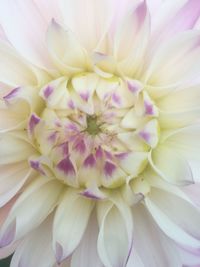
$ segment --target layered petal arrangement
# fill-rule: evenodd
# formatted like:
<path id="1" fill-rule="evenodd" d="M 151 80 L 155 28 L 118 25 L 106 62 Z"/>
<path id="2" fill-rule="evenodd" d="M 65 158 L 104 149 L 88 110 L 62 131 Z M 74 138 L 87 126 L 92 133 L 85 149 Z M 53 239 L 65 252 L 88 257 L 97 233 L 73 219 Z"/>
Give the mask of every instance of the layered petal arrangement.
<path id="1" fill-rule="evenodd" d="M 8 0 L 0 2 L 0 184 L 0 259 L 14 253 L 10 267 L 189 267 L 200 266 L 200 29 L 200 0 L 72 0 Z"/>

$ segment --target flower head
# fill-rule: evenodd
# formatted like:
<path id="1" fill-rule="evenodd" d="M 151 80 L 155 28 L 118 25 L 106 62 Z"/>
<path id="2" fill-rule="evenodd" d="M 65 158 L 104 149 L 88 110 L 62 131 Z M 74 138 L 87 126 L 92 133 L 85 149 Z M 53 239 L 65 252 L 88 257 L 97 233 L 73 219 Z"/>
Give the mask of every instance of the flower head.
<path id="1" fill-rule="evenodd" d="M 120 1 L 109 0 L 41 1 L 36 0 L 22 1 L 10 0 L 0 4 L 0 21 L 2 29 L 0 45 L 0 80 L 2 89 L 0 93 L 0 179 L 1 183 L 0 196 L 0 256 L 4 257 L 14 252 L 11 267 L 54 267 L 58 265 L 74 267 L 178 267 L 200 263 L 199 251 L 200 247 L 199 234 L 200 213 L 199 208 L 199 172 L 200 148 L 199 143 L 200 87 L 199 83 L 200 67 L 200 34 L 198 28 L 200 5 L 197 0 L 179 1 L 132 0 Z"/>

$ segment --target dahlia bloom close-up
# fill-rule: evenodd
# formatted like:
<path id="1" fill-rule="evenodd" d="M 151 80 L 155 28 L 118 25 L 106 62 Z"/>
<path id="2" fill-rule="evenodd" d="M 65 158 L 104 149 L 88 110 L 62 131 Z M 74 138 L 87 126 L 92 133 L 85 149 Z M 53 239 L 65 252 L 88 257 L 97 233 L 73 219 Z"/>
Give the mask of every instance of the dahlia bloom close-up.
<path id="1" fill-rule="evenodd" d="M 0 3 L 0 259 L 13 255 L 10 267 L 200 267 L 200 18 L 200 0 L 5 0 Z"/>

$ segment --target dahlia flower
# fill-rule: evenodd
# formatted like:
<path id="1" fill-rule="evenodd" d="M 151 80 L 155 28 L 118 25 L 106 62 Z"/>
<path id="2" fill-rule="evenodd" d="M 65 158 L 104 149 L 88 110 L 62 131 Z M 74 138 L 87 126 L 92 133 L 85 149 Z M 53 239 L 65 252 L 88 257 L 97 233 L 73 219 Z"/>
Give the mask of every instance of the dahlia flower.
<path id="1" fill-rule="evenodd" d="M 0 2 L 0 157 L 0 257 L 3 258 L 13 253 L 11 267 L 175 267 L 200 266 L 200 142 L 200 33 L 199 28 L 200 4 L 199 0 L 143 0 L 26 0 L 8 0 Z"/>

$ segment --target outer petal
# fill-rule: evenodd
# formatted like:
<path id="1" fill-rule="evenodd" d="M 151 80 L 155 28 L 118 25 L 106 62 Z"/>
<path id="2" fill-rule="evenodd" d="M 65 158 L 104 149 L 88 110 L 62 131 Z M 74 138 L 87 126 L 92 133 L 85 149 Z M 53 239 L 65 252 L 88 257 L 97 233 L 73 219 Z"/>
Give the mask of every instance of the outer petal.
<path id="1" fill-rule="evenodd" d="M 26 160 L 31 155 L 35 153 L 35 151 L 33 147 L 24 140 L 16 136 L 11 134 L 7 134 L 5 137 L 5 135 L 0 137 L 0 148 L 1 146 L 0 155 L 0 164 L 6 164 L 15 163 Z"/>
<path id="2" fill-rule="evenodd" d="M 87 0 L 86 1 L 78 0 L 70 1 L 72 0 L 61 0 L 61 10 L 63 14 L 63 18 L 65 25 L 71 29 L 75 34 L 78 38 L 81 43 L 87 50 L 91 51 L 97 48 L 105 36 L 111 23 L 113 16 L 114 9 L 112 4 L 113 0 L 103 0 L 99 1 Z"/>
<path id="3" fill-rule="evenodd" d="M 76 39 L 74 35 L 74 33 L 69 30 L 64 30 L 59 24 L 54 21 L 56 20 L 52 20 L 47 32 L 47 44 L 50 55 L 56 67 L 58 67 L 60 71 L 64 74 L 67 72 L 71 73 L 84 71 L 83 70 L 87 67 L 86 62 L 86 51 L 84 50 Z"/>
<path id="4" fill-rule="evenodd" d="M 86 199 L 81 196 L 79 196 L 76 192 L 68 190 L 61 201 L 56 212 L 53 228 L 53 238 L 54 248 L 56 256 L 57 262 L 59 264 L 66 258 L 71 254 L 78 245 L 81 240 L 87 225 L 93 205 L 91 200 Z"/>
<path id="5" fill-rule="evenodd" d="M 134 240 L 134 248 L 138 254 L 144 265 L 145 266 L 158 267 L 156 266 L 163 267 L 182 267 L 181 261 L 179 257 L 178 252 L 176 249 L 175 245 L 169 238 L 165 236 L 152 219 L 150 215 L 143 205 L 139 205 L 135 207 L 137 208 L 133 208 L 133 215 L 135 223 Z M 136 267 L 138 265 L 132 265 Z"/>
<path id="6" fill-rule="evenodd" d="M 200 213 L 198 209 L 190 203 L 178 197 L 173 194 L 168 193 L 162 190 L 152 188 L 151 193 L 148 198 L 145 199 L 145 203 L 151 214 L 159 226 L 165 233 L 167 235 L 174 240 L 180 244 L 188 248 L 198 249 L 199 252 L 200 246 L 200 239 L 199 241 L 200 235 L 199 227 L 200 219 Z M 187 214 L 187 216 L 184 215 Z"/>
<path id="7" fill-rule="evenodd" d="M 90 218 L 88 226 L 80 244 L 73 254 L 72 258 L 71 267 L 87 267 L 103 267 L 103 265 L 100 260 L 97 251 L 97 239 L 99 230 L 96 218 L 94 213 Z"/>
<path id="8" fill-rule="evenodd" d="M 147 71 L 145 75 L 145 81 L 153 87 L 147 87 L 147 89 L 151 95 L 157 97 L 168 93 L 170 89 L 176 86 L 184 86 L 188 85 L 193 84 L 194 80 L 199 77 L 200 40 L 200 36 L 199 32 L 192 31 L 180 35 L 167 42 L 162 46 L 158 49 L 155 50 L 153 57 L 149 63 L 147 63 L 148 67 Z"/>
<path id="9" fill-rule="evenodd" d="M 28 1 L 24 2 L 23 0 L 9 0 L 5 2 L 1 2 L 0 7 L 0 21 L 5 32 L 9 40 L 17 50 L 29 60 L 33 63 L 42 67 L 49 67 L 50 65 L 47 52 L 44 41 L 47 24 L 37 8 L 32 1 Z"/>
<path id="10" fill-rule="evenodd" d="M 122 267 L 126 266 L 127 261 L 129 257 L 132 246 L 133 230 L 133 224 L 129 207 L 122 201 L 120 195 L 112 197 L 115 204 L 111 202 L 105 202 L 99 203 L 97 211 L 98 213 L 98 221 L 100 226 L 100 230 L 98 240 L 98 252 L 102 262 L 107 267 L 113 267 L 117 266 Z"/>
<path id="11" fill-rule="evenodd" d="M 37 83 L 36 78 L 33 72 L 26 61 L 19 55 L 17 53 L 13 48 L 4 42 L 0 41 L 0 81 L 3 82 L 8 85 L 11 86 L 15 87 L 25 85 L 34 85 Z"/>
<path id="12" fill-rule="evenodd" d="M 126 15 L 115 35 L 114 44 L 114 56 L 119 63 L 119 67 L 121 72 L 128 76 L 132 76 L 138 74 L 139 70 L 141 70 L 144 55 L 147 43 L 149 37 L 150 29 L 149 15 L 145 0 L 143 1 L 132 11 Z M 131 33 L 130 31 L 131 28 Z"/>
<path id="13" fill-rule="evenodd" d="M 27 162 L 19 162 L 21 163 L 11 164 L 0 166 L 1 170 L 0 181 L 1 185 L 0 190 L 0 207 L 1 207 L 11 199 L 18 192 L 30 175 L 31 171 L 29 166 L 28 166 Z"/>
<path id="14" fill-rule="evenodd" d="M 52 217 L 48 217 L 46 221 L 43 223 L 26 237 L 17 248 L 12 259 L 10 267 L 33 267 L 37 266 L 44 267 L 52 267 L 52 266 L 55 262 L 55 258 L 53 252 L 52 245 L 51 247 L 52 237 L 51 231 L 52 225 Z"/>
<path id="15" fill-rule="evenodd" d="M 154 34 L 153 37 L 156 42 L 163 41 L 168 39 L 172 37 L 178 33 L 193 28 L 197 21 L 200 16 L 200 6 L 197 0 L 189 0 L 185 1 L 181 0 L 182 1 L 178 0 L 176 2 L 172 1 L 163 1 L 163 4 L 159 6 L 159 13 L 156 14 L 155 19 L 153 19 L 153 30 Z"/>
<path id="16" fill-rule="evenodd" d="M 200 149 L 199 142 L 200 126 L 199 124 L 193 125 L 177 130 L 172 131 L 167 133 L 167 131 L 163 137 L 162 136 L 164 145 L 168 147 L 172 152 L 172 150 L 183 159 L 188 162 L 185 164 L 188 165 L 191 170 L 194 182 L 199 182 L 200 180 L 200 164 L 199 166 L 200 158 Z"/>
<path id="17" fill-rule="evenodd" d="M 152 161 L 150 158 L 150 163 L 155 171 L 165 180 L 173 184 L 186 185 L 192 183 L 193 183 L 193 177 L 190 165 L 186 158 L 182 155 L 176 151 L 174 151 L 173 146 L 169 147 L 168 147 L 167 144 L 160 146 L 153 151 L 152 156 Z"/>
<path id="18" fill-rule="evenodd" d="M 54 18 L 59 21 L 61 18 L 61 13 L 59 7 L 58 2 L 54 0 L 47 0 L 49 1 L 43 0 L 33 0 L 33 1 L 40 11 L 43 17 L 46 21 L 48 23 Z"/>
<path id="19" fill-rule="evenodd" d="M 34 182 L 30 184 L 26 190 L 22 193 L 11 210 L 9 215 L 4 224 L 0 232 L 0 247 L 6 246 L 12 243 L 13 241 L 18 240 L 42 222 L 48 215 L 55 206 L 57 202 L 59 196 L 61 192 L 62 186 L 61 184 L 54 180 L 50 181 L 43 177 L 38 177 Z"/>

